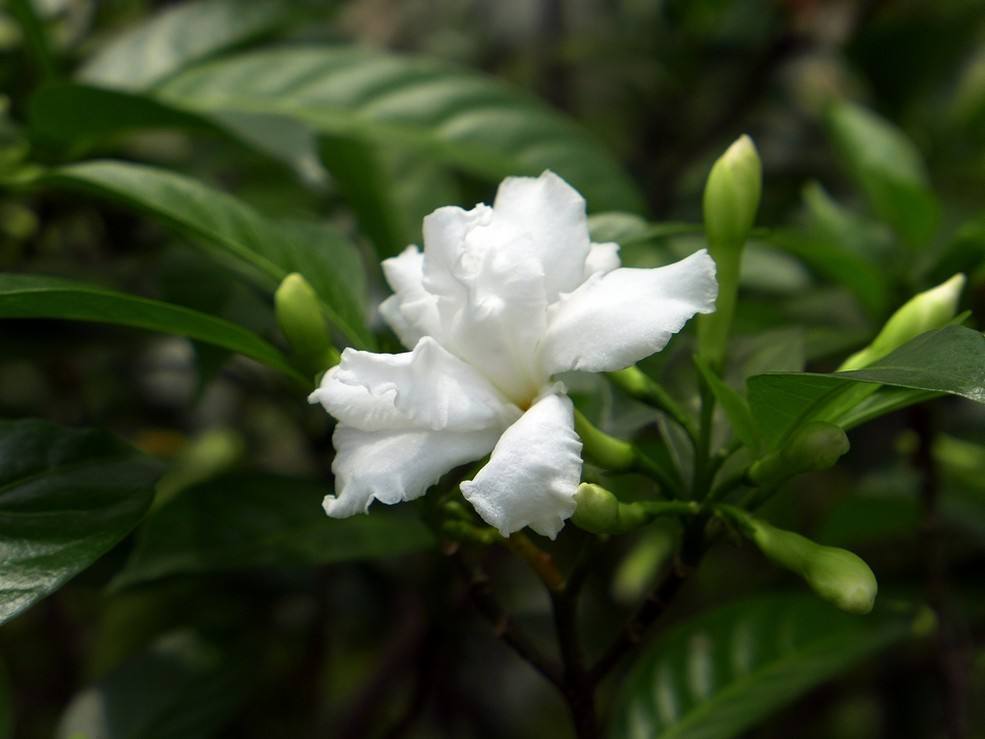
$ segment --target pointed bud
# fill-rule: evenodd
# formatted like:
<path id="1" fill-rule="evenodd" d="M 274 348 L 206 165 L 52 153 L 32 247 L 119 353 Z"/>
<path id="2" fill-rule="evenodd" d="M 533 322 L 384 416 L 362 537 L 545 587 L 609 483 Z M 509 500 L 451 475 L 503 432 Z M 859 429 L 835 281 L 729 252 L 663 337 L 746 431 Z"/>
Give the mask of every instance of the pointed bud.
<path id="1" fill-rule="evenodd" d="M 707 181 L 703 200 L 704 222 L 712 256 L 717 256 L 716 252 L 724 248 L 739 248 L 745 241 L 754 222 L 761 195 L 761 163 L 755 145 L 747 135 L 743 135 L 732 144 L 713 166 Z"/>
<path id="2" fill-rule="evenodd" d="M 848 550 L 820 545 L 796 533 L 776 528 L 733 506 L 721 506 L 717 511 L 738 527 L 745 536 L 755 543 L 762 553 L 773 562 L 800 575 L 819 596 L 843 610 L 858 614 L 865 614 L 872 610 L 878 588 L 876 578 L 866 562 Z"/>
<path id="3" fill-rule="evenodd" d="M 725 346 L 734 311 L 740 273 L 742 249 L 754 222 L 761 195 L 761 163 L 755 146 L 749 136 L 743 135 L 715 162 L 709 175 L 704 192 L 703 205 L 704 222 L 709 251 L 716 264 L 716 276 L 719 287 L 715 313 L 698 317 L 699 355 L 708 360 L 712 367 L 719 368 L 725 356 Z"/>
<path id="4" fill-rule="evenodd" d="M 846 434 L 840 427 L 830 423 L 819 421 L 811 421 L 796 429 L 781 449 L 771 453 L 754 463 L 749 469 L 747 476 L 752 483 L 760 487 L 771 488 L 796 475 L 830 468 L 849 450 L 850 444 Z"/>
<path id="5" fill-rule="evenodd" d="M 277 320 L 280 328 L 292 349 L 311 374 L 315 374 L 337 364 L 339 360 L 339 354 L 330 341 L 329 331 L 322 314 L 322 309 L 316 294 L 304 278 L 299 273 L 293 273 L 286 276 L 275 293 L 275 307 Z"/>
<path id="6" fill-rule="evenodd" d="M 965 275 L 958 273 L 945 282 L 927 291 L 918 294 L 912 298 L 893 314 L 870 345 L 850 357 L 839 367 L 839 371 L 860 369 L 884 357 L 903 344 L 921 334 L 931 330 L 943 327 L 955 317 L 960 296 L 966 281 Z"/>

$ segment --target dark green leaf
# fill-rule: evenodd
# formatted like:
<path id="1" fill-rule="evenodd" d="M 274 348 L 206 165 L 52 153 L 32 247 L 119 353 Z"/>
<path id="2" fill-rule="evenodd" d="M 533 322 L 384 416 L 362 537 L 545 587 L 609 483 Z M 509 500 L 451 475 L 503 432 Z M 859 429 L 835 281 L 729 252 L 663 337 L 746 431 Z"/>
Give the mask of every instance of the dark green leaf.
<path id="1" fill-rule="evenodd" d="M 151 501 L 154 485 L 161 472 L 160 466 L 104 432 L 62 428 L 37 420 L 0 421 L 0 562 L 0 623 L 5 622 L 59 587 L 111 549 L 141 520 Z"/>
<path id="2" fill-rule="evenodd" d="M 195 61 L 208 57 L 223 49 L 249 41 L 281 25 L 290 11 L 300 4 L 289 0 L 200 0 L 184 3 L 164 10 L 140 25 L 126 31 L 109 43 L 101 47 L 98 53 L 84 65 L 79 75 L 82 80 L 102 86 L 124 89 L 144 89 Z"/>
<path id="3" fill-rule="evenodd" d="M 624 685 L 612 733 L 615 739 L 726 739 L 739 734 L 809 690 L 911 633 L 911 618 L 877 611 L 865 617 L 845 614 L 809 596 L 780 594 L 760 597 L 716 609 L 671 630 L 647 647 Z"/>
<path id="4" fill-rule="evenodd" d="M 171 575 L 267 566 L 304 566 L 371 557 L 394 556 L 427 549 L 434 544 L 430 532 L 408 511 L 386 511 L 377 506 L 370 515 L 334 520 L 325 516 L 320 503 L 327 491 L 324 484 L 264 474 L 241 474 L 219 479 L 191 488 L 153 513 L 141 529 L 132 557 L 117 583 L 122 586 Z"/>
<path id="5" fill-rule="evenodd" d="M 278 350 L 249 331 L 233 323 L 182 307 L 89 285 L 47 276 L 0 273 L 0 318 L 40 318 L 88 321 L 133 327 L 191 338 L 237 352 L 289 375 L 303 383 L 309 382 L 295 371 Z"/>
<path id="6" fill-rule="evenodd" d="M 929 185 L 923 162 L 915 146 L 900 130 L 868 110 L 843 101 L 832 107 L 827 118 L 830 133 L 846 167 L 866 195 L 874 212 L 896 230 L 910 246 L 923 246 L 932 236 L 937 223 L 938 207 Z"/>
<path id="7" fill-rule="evenodd" d="M 708 366 L 707 362 L 700 358 L 696 358 L 696 364 L 703 378 L 728 419 L 733 435 L 746 446 L 753 449 L 758 449 L 761 443 L 758 427 L 753 417 L 747 399 L 727 384 Z"/>
<path id="8" fill-rule="evenodd" d="M 93 143 L 124 134 L 142 130 L 179 129 L 217 132 L 218 128 L 206 118 L 182 111 L 142 95 L 63 82 L 43 86 L 30 100 L 28 119 L 32 135 L 46 142 L 58 142 L 75 145 Z"/>
<path id="9" fill-rule="evenodd" d="M 322 136 L 320 150 L 323 158 L 339 188 L 359 219 L 361 228 L 375 244 L 379 257 L 384 258 L 396 255 L 411 243 L 420 243 L 422 218 L 435 209 L 459 201 L 459 194 L 448 172 L 442 167 L 421 154 L 386 145 L 374 145 L 335 136 Z"/>
<path id="10" fill-rule="evenodd" d="M 817 273 L 847 288 L 852 292 L 871 315 L 881 315 L 886 309 L 889 299 L 885 273 L 869 260 L 844 248 L 839 241 L 825 241 L 816 230 L 779 229 L 770 233 L 766 241 L 770 246 L 796 256 Z"/>
<path id="11" fill-rule="evenodd" d="M 57 739 L 211 739 L 235 713 L 246 694 L 249 665 L 241 658 L 232 657 L 216 646 L 187 633 L 176 633 L 161 639 L 146 652 L 123 664 L 120 668 L 78 695 L 69 706 L 61 721 L 56 735 Z"/>
<path id="12" fill-rule="evenodd" d="M 244 54 L 198 66 L 170 80 L 159 89 L 163 99 L 176 106 L 202 112 L 233 111 L 284 115 L 302 121 L 323 134 L 417 149 L 438 160 L 491 179 L 552 169 L 579 189 L 593 209 L 641 209 L 642 203 L 639 193 L 604 149 L 581 129 L 536 101 L 494 80 L 435 61 L 399 57 L 359 48 L 286 48 Z"/>
<path id="13" fill-rule="evenodd" d="M 750 404 L 764 436 L 772 444 L 776 444 L 796 426 L 810 420 L 822 420 L 845 425 L 853 425 L 911 403 L 927 399 L 938 393 L 954 395 L 985 403 L 985 336 L 974 330 L 959 326 L 949 326 L 920 335 L 877 362 L 861 370 L 828 374 L 808 373 L 770 373 L 751 377 L 748 383 Z M 878 401 L 872 400 L 872 384 L 880 384 L 911 391 L 884 394 Z"/>
<path id="14" fill-rule="evenodd" d="M 61 168 L 44 177 L 42 183 L 73 187 L 115 199 L 152 215 L 205 243 L 215 255 L 246 270 L 266 287 L 272 290 L 290 272 L 301 272 L 317 292 L 330 319 L 357 346 L 371 346 L 373 340 L 365 325 L 363 303 L 365 276 L 358 253 L 336 230 L 321 224 L 286 223 L 269 220 L 232 196 L 175 173 L 147 166 L 111 161 L 94 161 Z"/>

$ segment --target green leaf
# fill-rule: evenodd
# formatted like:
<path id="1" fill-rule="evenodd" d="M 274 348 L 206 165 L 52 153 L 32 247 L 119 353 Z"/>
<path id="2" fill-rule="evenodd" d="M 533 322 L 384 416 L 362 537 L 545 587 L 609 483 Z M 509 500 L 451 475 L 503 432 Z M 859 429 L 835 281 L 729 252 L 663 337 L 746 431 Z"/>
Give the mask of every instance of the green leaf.
<path id="1" fill-rule="evenodd" d="M 156 463 L 104 432 L 63 428 L 36 420 L 0 421 L 0 562 L 0 623 L 5 622 L 55 590 L 107 552 L 138 524 L 151 502 L 154 485 L 162 470 Z"/>
<path id="2" fill-rule="evenodd" d="M 147 651 L 126 662 L 117 670 L 82 692 L 72 702 L 61 719 L 55 739 L 211 739 L 235 714 L 246 695 L 250 665 L 242 657 L 230 656 L 224 650 L 189 633 L 179 632 L 160 639 Z"/>
<path id="3" fill-rule="evenodd" d="M 950 394 L 985 403 L 985 336 L 974 330 L 959 326 L 948 326 L 919 336 L 864 369 L 829 374 L 809 373 L 770 373 L 754 376 L 748 382 L 750 406 L 764 436 L 771 445 L 778 444 L 795 426 L 811 420 L 829 421 L 847 427 L 915 402 L 919 402 L 939 393 Z M 877 401 L 871 401 L 873 383 L 911 391 L 885 394 Z"/>
<path id="4" fill-rule="evenodd" d="M 772 247 L 797 257 L 810 268 L 824 277 L 844 286 L 854 294 L 870 315 L 879 316 L 884 313 L 889 303 L 889 295 L 886 274 L 868 259 L 845 248 L 840 241 L 826 241 L 818 230 L 777 229 L 769 234 L 765 243 Z"/>
<path id="5" fill-rule="evenodd" d="M 131 559 L 115 584 L 122 586 L 172 575 L 258 567 L 305 566 L 372 557 L 395 556 L 431 548 L 434 542 L 429 530 L 406 511 L 391 512 L 375 509 L 371 515 L 332 520 L 325 515 L 320 504 L 327 491 L 324 484 L 264 474 L 244 473 L 213 480 L 187 490 L 149 516 L 139 535 Z"/>
<path id="6" fill-rule="evenodd" d="M 0 273 L 0 318 L 38 318 L 86 321 L 132 327 L 192 338 L 234 351 L 280 371 L 305 384 L 310 384 L 309 380 L 294 370 L 278 350 L 254 334 L 236 324 L 182 307 L 89 285 L 47 276 Z"/>
<path id="7" fill-rule="evenodd" d="M 127 30 L 99 50 L 81 69 L 79 76 L 84 81 L 101 86 L 133 90 L 144 89 L 190 64 L 230 47 L 248 42 L 282 25 L 290 12 L 298 7 L 299 3 L 282 0 L 201 0 L 197 2 L 187 2 L 162 11 L 136 27 Z"/>
<path id="8" fill-rule="evenodd" d="M 96 146 L 131 133 L 172 129 L 225 137 L 283 164 L 293 170 L 304 183 L 314 186 L 322 185 L 327 176 L 319 160 L 316 138 L 308 128 L 294 120 L 282 117 L 231 112 L 203 116 L 176 109 L 145 94 L 61 82 L 45 86 L 29 99 L 28 117 L 31 134 L 43 144 L 69 146 L 73 154 L 79 147 Z"/>
<path id="9" fill-rule="evenodd" d="M 924 164 L 916 147 L 899 129 L 870 111 L 851 103 L 841 102 L 830 109 L 827 119 L 830 134 L 849 172 L 864 192 L 874 212 L 896 230 L 910 246 L 922 246 L 932 238 L 937 223 L 938 207 L 930 187 Z"/>
<path id="10" fill-rule="evenodd" d="M 321 155 L 338 187 L 357 216 L 362 229 L 374 243 L 380 258 L 395 256 L 410 244 L 420 243 L 423 218 L 437 208 L 461 200 L 455 184 L 446 168 L 429 159 L 426 155 L 387 145 L 375 145 L 334 136 L 322 136 L 320 148 Z"/>
<path id="11" fill-rule="evenodd" d="M 642 198 L 604 148 L 583 130 L 533 99 L 495 80 L 436 61 L 392 55 L 360 48 L 311 48 L 276 49 L 247 53 L 198 66 L 170 80 L 159 88 L 161 98 L 178 107 L 200 112 L 233 111 L 285 115 L 304 122 L 322 134 L 349 138 L 370 143 L 404 146 L 425 152 L 432 158 L 488 179 L 527 174 L 536 175 L 548 167 L 566 179 L 584 195 L 592 209 L 641 210 Z"/>
<path id="12" fill-rule="evenodd" d="M 734 436 L 746 446 L 752 449 L 758 449 L 761 445 L 759 430 L 746 398 L 723 381 L 711 368 L 703 358 L 696 357 L 695 362 L 706 383 L 720 405 L 729 421 Z"/>
<path id="13" fill-rule="evenodd" d="M 32 135 L 46 143 L 63 143 L 75 146 L 96 143 L 123 134 L 145 130 L 176 129 L 209 132 L 216 132 L 220 129 L 206 118 L 182 111 L 142 95 L 63 82 L 57 82 L 45 86 L 30 98 L 28 109 L 28 121 Z"/>
<path id="14" fill-rule="evenodd" d="M 210 247 L 214 255 L 242 269 L 272 292 L 284 277 L 291 272 L 301 272 L 317 292 L 330 319 L 356 346 L 371 347 L 374 341 L 365 324 L 364 309 L 365 276 L 358 252 L 340 233 L 324 224 L 279 222 L 268 219 L 234 197 L 182 175 L 148 166 L 110 161 L 93 161 L 60 168 L 41 178 L 43 184 L 77 188 L 119 201 L 158 218 Z"/>
<path id="15" fill-rule="evenodd" d="M 876 611 L 866 617 L 845 614 L 807 595 L 778 594 L 758 597 L 712 610 L 671 630 L 648 646 L 624 684 L 611 735 L 615 739 L 723 739 L 737 735 L 818 685 L 912 633 L 912 619 L 905 616 Z"/>

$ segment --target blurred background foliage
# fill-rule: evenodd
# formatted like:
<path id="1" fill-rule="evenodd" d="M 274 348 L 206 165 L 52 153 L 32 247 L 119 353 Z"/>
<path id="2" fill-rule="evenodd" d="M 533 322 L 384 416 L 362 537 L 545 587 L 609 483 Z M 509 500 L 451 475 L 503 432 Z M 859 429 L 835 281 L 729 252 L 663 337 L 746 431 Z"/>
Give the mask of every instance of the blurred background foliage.
<path id="1" fill-rule="evenodd" d="M 694 0 L 505 0 L 214 2 L 191 5 L 131 0 L 9 0 L 0 15 L 0 180 L 0 270 L 76 277 L 211 313 L 275 338 L 271 297 L 196 246 L 197 234 L 100 199 L 99 184 L 77 180 L 26 191 L 14 186 L 31 166 L 107 157 L 162 165 L 229 192 L 268 217 L 319 223 L 359 245 L 353 257 L 369 274 L 368 284 L 348 286 L 370 306 L 384 295 L 376 263 L 418 237 L 420 218 L 438 205 L 489 200 L 495 180 L 379 134 L 364 149 L 264 112 L 207 112 L 210 96 L 235 96 L 248 75 L 223 79 L 188 109 L 163 107 L 138 94 L 154 87 L 174 102 L 204 89 L 189 68 L 213 57 L 286 44 L 351 44 L 431 58 L 496 77 L 572 117 L 622 162 L 638 190 L 596 181 L 594 228 L 621 241 L 626 263 L 649 267 L 700 246 L 700 230 L 646 227 L 639 214 L 659 223 L 700 223 L 701 189 L 712 161 L 740 133 L 754 136 L 765 164 L 763 207 L 745 265 L 731 382 L 768 369 L 831 371 L 842 355 L 863 345 L 903 300 L 961 270 L 970 277 L 962 307 L 985 316 L 985 4 L 979 0 Z M 108 428 L 169 465 L 155 507 L 141 531 L 53 596 L 0 629 L 0 737 L 502 737 L 564 736 L 569 731 L 562 701 L 476 621 L 445 557 L 419 550 L 429 535 L 403 516 L 370 530 L 348 529 L 347 561 L 363 537 L 392 539 L 388 558 L 340 562 L 320 534 L 318 502 L 330 481 L 330 423 L 252 363 L 205 344 L 102 326 L 54 321 L 4 321 L 0 326 L 0 415 Z M 874 568 L 886 594 L 920 592 L 937 606 L 938 630 L 884 632 L 889 652 L 838 668 L 838 678 L 774 706 L 746 735 L 759 738 L 975 737 L 985 731 L 985 625 L 981 587 L 985 553 L 985 414 L 979 406 L 950 398 L 886 417 L 851 434 L 852 452 L 831 472 L 807 476 L 771 505 L 770 517 L 829 544 L 854 547 Z M 590 649 L 596 649 L 665 563 L 675 532 L 658 525 L 601 554 L 583 613 Z M 746 551 L 725 545 L 714 552 L 664 623 L 793 582 Z M 492 551 L 488 563 L 512 612 L 544 640 L 550 635 L 546 601 L 536 582 L 507 553 Z M 655 414 L 591 383 L 577 389 L 582 406 L 610 432 L 654 439 Z M 685 339 L 648 366 L 684 399 L 694 394 Z M 111 201 L 134 196 L 123 183 Z M 838 640 L 813 648 L 837 652 Z"/>

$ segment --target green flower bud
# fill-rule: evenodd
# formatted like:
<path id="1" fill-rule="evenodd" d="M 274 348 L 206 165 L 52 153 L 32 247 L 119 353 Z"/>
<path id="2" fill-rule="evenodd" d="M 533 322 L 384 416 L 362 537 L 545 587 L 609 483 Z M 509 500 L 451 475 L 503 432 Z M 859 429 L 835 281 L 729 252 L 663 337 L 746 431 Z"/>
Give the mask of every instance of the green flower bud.
<path id="1" fill-rule="evenodd" d="M 323 317 L 321 306 L 315 292 L 303 277 L 296 272 L 286 276 L 275 293 L 275 306 L 277 321 L 290 346 L 311 374 L 315 374 L 337 364 L 339 360 L 339 354 L 330 341 L 330 334 Z"/>
<path id="2" fill-rule="evenodd" d="M 703 201 L 704 221 L 711 253 L 717 259 L 717 252 L 722 249 L 737 249 L 744 243 L 754 222 L 761 195 L 761 163 L 755 145 L 747 135 L 743 135 L 732 144 L 713 166 L 706 184 Z"/>
<path id="3" fill-rule="evenodd" d="M 840 427 L 830 423 L 819 421 L 811 421 L 796 429 L 781 449 L 771 453 L 754 463 L 749 469 L 747 476 L 752 483 L 760 487 L 771 488 L 796 475 L 830 468 L 849 450 L 850 444 L 846 434 Z"/>
<path id="4" fill-rule="evenodd" d="M 672 515 L 692 515 L 700 512 L 700 506 L 696 502 L 680 501 L 642 501 L 630 503 L 620 502 L 612 492 L 596 484 L 582 483 L 575 494 L 576 508 L 572 517 L 572 522 L 581 529 L 597 534 L 619 534 L 638 528 L 659 516 Z"/>
<path id="5" fill-rule="evenodd" d="M 709 251 L 716 264 L 716 275 L 719 287 L 715 314 L 698 316 L 699 355 L 707 359 L 712 367 L 718 368 L 724 358 L 726 341 L 734 313 L 740 270 L 742 249 L 754 222 L 761 195 L 761 163 L 755 146 L 749 136 L 743 135 L 716 161 L 708 177 L 703 200 L 704 222 Z"/>
<path id="6" fill-rule="evenodd" d="M 858 614 L 865 614 L 872 610 L 878 587 L 874 574 L 862 559 L 848 550 L 820 545 L 796 533 L 776 528 L 732 506 L 720 506 L 718 510 L 726 519 L 735 524 L 745 536 L 755 543 L 762 553 L 773 562 L 800 575 L 819 596 L 845 611 Z"/>
<path id="7" fill-rule="evenodd" d="M 955 317 L 960 296 L 966 281 L 965 275 L 958 273 L 945 282 L 927 291 L 918 294 L 912 298 L 893 314 L 870 345 L 850 357 L 839 367 L 839 371 L 860 369 L 884 357 L 903 344 L 919 335 L 931 330 L 943 327 Z"/>

